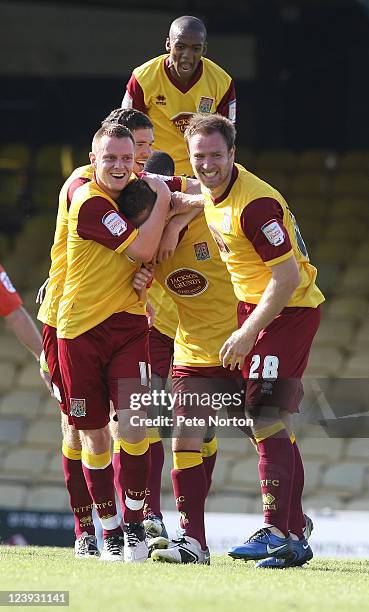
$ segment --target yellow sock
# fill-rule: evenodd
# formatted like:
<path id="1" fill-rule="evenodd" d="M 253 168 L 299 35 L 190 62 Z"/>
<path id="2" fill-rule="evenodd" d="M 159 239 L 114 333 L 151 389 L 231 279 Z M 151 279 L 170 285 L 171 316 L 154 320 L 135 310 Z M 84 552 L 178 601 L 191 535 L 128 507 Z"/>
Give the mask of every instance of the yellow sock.
<path id="1" fill-rule="evenodd" d="M 202 464 L 202 456 L 200 451 L 173 451 L 173 461 L 174 469 L 186 469 L 197 466 Z"/>

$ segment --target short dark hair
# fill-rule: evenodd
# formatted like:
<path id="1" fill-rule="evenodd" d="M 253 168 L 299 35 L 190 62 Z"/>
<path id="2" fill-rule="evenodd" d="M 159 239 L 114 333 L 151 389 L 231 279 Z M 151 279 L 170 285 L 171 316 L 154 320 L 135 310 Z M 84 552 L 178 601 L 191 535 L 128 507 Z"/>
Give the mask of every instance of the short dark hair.
<path id="1" fill-rule="evenodd" d="M 231 150 L 235 144 L 236 134 L 236 129 L 232 122 L 227 118 L 219 114 L 205 114 L 197 113 L 192 116 L 186 129 L 185 128 L 184 137 L 188 147 L 191 137 L 197 134 L 209 135 L 218 132 L 222 135 L 226 143 L 228 150 Z"/>
<path id="2" fill-rule="evenodd" d="M 123 189 L 118 198 L 117 201 L 120 210 L 135 226 L 135 219 L 142 213 L 149 210 L 151 212 L 155 204 L 157 195 L 143 179 L 134 179 L 128 183 L 128 185 Z"/>
<path id="3" fill-rule="evenodd" d="M 110 122 L 118 123 L 125 126 L 130 130 L 143 129 L 153 129 L 153 125 L 149 117 L 142 112 L 138 110 L 134 109 L 126 109 L 118 108 L 113 110 L 102 122 L 102 127 L 107 123 L 112 123 Z"/>
<path id="4" fill-rule="evenodd" d="M 112 123 L 105 123 L 95 134 L 93 138 L 92 145 L 92 151 L 95 152 L 96 148 L 98 148 L 101 140 L 104 136 L 108 136 L 118 138 L 130 138 L 135 146 L 135 142 L 131 132 L 128 128 L 118 123 Z"/>
<path id="5" fill-rule="evenodd" d="M 154 151 L 151 156 L 146 162 L 144 167 L 144 171 L 158 174 L 168 176 L 173 176 L 175 171 L 175 166 L 173 158 L 165 152 L 161 151 Z"/>

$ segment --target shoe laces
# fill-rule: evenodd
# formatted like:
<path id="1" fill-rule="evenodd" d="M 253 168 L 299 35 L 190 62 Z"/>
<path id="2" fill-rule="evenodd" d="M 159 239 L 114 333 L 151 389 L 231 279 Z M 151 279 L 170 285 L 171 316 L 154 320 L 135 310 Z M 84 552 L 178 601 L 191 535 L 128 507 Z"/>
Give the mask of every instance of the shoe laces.
<path id="1" fill-rule="evenodd" d="M 267 528 L 262 528 L 257 531 L 245 541 L 247 542 L 251 542 L 259 539 L 265 536 L 269 536 L 270 534 L 270 530 Z"/>
<path id="2" fill-rule="evenodd" d="M 127 543 L 127 545 L 131 547 L 135 546 L 140 542 L 142 541 L 142 538 L 140 537 L 142 528 L 141 524 L 137 523 L 136 524 L 132 523 L 134 524 L 126 524 L 125 527 L 125 532 Z"/>
<path id="3" fill-rule="evenodd" d="M 188 545 L 189 543 L 184 536 L 177 539 L 172 539 L 171 542 L 175 545 L 177 546 L 182 545 Z"/>
<path id="4" fill-rule="evenodd" d="M 111 536 L 106 538 L 104 541 L 104 546 L 108 552 L 114 555 L 120 555 L 122 551 L 123 541 L 122 537 L 120 536 L 114 535 L 116 536 Z"/>

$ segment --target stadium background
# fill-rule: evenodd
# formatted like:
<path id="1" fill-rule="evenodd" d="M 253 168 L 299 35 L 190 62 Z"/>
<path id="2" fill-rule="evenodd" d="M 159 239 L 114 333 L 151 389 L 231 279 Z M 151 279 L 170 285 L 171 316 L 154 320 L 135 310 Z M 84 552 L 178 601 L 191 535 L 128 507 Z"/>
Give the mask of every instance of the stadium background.
<path id="1" fill-rule="evenodd" d="M 126 81 L 135 66 L 162 52 L 170 21 L 181 14 L 193 14 L 203 19 L 208 27 L 209 55 L 235 77 L 238 99 L 238 161 L 279 188 L 286 197 L 298 219 L 313 262 L 319 269 L 318 281 L 328 300 L 306 376 L 306 395 L 296 429 L 306 466 L 305 509 L 312 512 L 331 539 L 324 540 L 323 529 L 315 536 L 322 552 L 368 556 L 369 540 L 345 547 L 343 532 L 354 528 L 363 515 L 341 514 L 369 510 L 368 378 L 369 348 L 369 292 L 367 227 L 369 220 L 369 128 L 367 118 L 369 103 L 369 0 L 236 0 L 224 9 L 224 3 L 213 0 L 164 2 L 110 1 L 101 2 L 12 2 L 0 1 L 1 90 L 0 199 L 0 260 L 23 296 L 27 309 L 35 316 L 35 291 L 47 275 L 59 187 L 74 167 L 86 162 L 90 139 L 101 119 L 121 102 Z M 7 541 L 55 544 L 73 540 L 72 523 L 60 465 L 60 432 L 58 408 L 43 388 L 32 359 L 0 325 L 0 531 Z M 255 453 L 244 439 L 222 437 L 208 511 L 216 513 L 260 513 Z M 168 452 L 163 485 L 163 509 L 174 510 L 169 476 L 170 456 Z M 218 525 L 224 514 L 210 517 Z"/>

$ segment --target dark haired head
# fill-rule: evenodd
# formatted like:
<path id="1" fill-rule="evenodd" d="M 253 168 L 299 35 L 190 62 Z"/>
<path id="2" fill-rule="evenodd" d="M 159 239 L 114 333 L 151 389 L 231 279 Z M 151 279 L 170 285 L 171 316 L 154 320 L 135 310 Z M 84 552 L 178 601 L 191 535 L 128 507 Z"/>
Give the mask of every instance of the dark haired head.
<path id="1" fill-rule="evenodd" d="M 175 166 L 174 161 L 170 155 L 162 151 L 155 151 L 147 161 L 144 167 L 144 171 L 158 174 L 168 176 L 173 176 L 175 171 Z"/>
<path id="2" fill-rule="evenodd" d="M 117 108 L 112 111 L 102 122 L 102 126 L 111 122 L 118 123 L 125 126 L 131 131 L 139 129 L 153 129 L 153 125 L 151 121 L 148 116 L 141 112 L 135 109 L 127 109 Z"/>
<path id="3" fill-rule="evenodd" d="M 130 182 L 128 184 L 122 191 L 117 200 L 120 211 L 130 220 L 132 224 L 138 227 L 148 218 L 156 201 L 156 194 L 143 179 L 138 179 Z"/>

